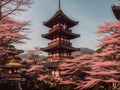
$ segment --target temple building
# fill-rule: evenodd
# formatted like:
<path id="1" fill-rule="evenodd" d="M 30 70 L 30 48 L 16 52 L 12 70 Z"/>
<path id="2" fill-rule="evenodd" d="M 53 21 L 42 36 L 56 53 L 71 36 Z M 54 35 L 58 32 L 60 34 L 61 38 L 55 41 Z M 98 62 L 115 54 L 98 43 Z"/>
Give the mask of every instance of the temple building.
<path id="1" fill-rule="evenodd" d="M 79 48 L 72 47 L 72 45 L 71 40 L 76 38 L 81 36 L 79 35 L 81 34 L 76 34 L 72 32 L 71 27 L 72 27 L 78 24 L 78 21 L 75 21 L 71 19 L 67 16 L 65 15 L 61 9 L 60 4 L 60 0 L 59 1 L 59 7 L 57 11 L 48 21 L 44 22 L 44 25 L 49 28 L 51 29 L 47 32 L 49 33 L 42 34 L 42 37 L 50 40 L 50 42 L 49 42 L 47 47 L 41 48 L 41 50 L 47 52 L 48 54 L 48 60 L 56 60 L 68 58 L 71 58 L 71 54 L 72 52 L 80 50 Z"/>
<path id="2" fill-rule="evenodd" d="M 22 90 L 21 83 L 22 82 L 24 82 L 26 80 L 23 76 L 22 78 L 21 71 L 22 73 L 21 69 L 25 68 L 26 66 L 21 64 L 17 59 L 16 61 L 13 57 L 12 60 L 9 61 L 9 62 L 4 65 L 0 65 L 1 72 L 0 75 L 0 89 L 3 90 L 3 89 L 6 90 Z"/>
<path id="3" fill-rule="evenodd" d="M 114 14 L 116 18 L 116 19 L 120 21 L 120 6 L 114 6 L 116 5 L 112 6 L 112 9 Z"/>

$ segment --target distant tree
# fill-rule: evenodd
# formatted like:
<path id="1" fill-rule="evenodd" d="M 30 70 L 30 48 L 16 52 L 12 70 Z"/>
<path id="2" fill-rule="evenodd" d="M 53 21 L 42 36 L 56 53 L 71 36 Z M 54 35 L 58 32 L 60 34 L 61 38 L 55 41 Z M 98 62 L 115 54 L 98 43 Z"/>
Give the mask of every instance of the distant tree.
<path id="1" fill-rule="evenodd" d="M 34 64 L 36 64 L 38 60 L 38 58 L 40 58 L 41 51 L 39 47 L 36 47 L 32 50 L 27 50 L 27 54 L 31 56 L 29 57 L 33 60 Z"/>
<path id="2" fill-rule="evenodd" d="M 31 7 L 29 6 L 33 3 L 31 1 L 33 0 L 0 0 L 0 20 L 5 17 L 9 15 L 18 13 L 19 11 L 23 11 L 27 10 L 24 8 L 29 7 Z"/>

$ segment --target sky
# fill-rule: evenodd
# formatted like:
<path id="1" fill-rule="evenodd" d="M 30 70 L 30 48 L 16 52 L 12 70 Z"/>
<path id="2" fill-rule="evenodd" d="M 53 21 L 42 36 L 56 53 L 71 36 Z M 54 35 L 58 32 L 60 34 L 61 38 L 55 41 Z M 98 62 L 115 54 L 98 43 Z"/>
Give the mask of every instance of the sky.
<path id="1" fill-rule="evenodd" d="M 116 21 L 116 19 L 112 11 L 111 6 L 114 5 L 118 5 L 118 0 L 61 0 L 61 8 L 64 13 L 70 18 L 76 21 L 79 21 L 79 24 L 71 28 L 74 33 L 81 34 L 81 36 L 71 41 L 74 48 L 75 47 L 79 48 L 81 47 L 85 47 L 96 50 L 99 43 L 100 36 L 96 34 L 97 31 L 99 26 L 102 25 L 107 22 L 112 22 Z M 22 14 L 13 16 L 14 19 L 24 21 L 31 21 L 31 25 L 29 26 L 30 32 L 26 34 L 28 34 L 28 37 L 32 40 L 24 40 L 25 42 L 25 44 L 19 44 L 15 46 L 19 49 L 28 50 L 34 49 L 32 48 L 36 47 L 40 47 L 41 48 L 46 47 L 48 42 L 50 42 L 50 41 L 46 39 L 41 37 L 41 34 L 43 34 L 47 33 L 50 28 L 48 28 L 42 24 L 46 21 L 48 20 L 55 14 L 58 9 L 58 0 L 33 0 L 33 4 L 30 6 L 32 7 L 27 9 L 29 10 L 25 12 L 21 12 L 21 13 Z"/>

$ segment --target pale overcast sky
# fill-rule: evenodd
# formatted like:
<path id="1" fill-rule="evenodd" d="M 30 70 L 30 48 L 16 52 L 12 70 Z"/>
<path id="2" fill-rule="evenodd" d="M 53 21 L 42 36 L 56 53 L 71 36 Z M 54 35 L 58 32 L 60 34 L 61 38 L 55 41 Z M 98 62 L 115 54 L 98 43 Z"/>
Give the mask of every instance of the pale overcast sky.
<path id="1" fill-rule="evenodd" d="M 61 0 L 61 8 L 62 10 L 67 16 L 76 21 L 79 21 L 79 24 L 72 28 L 70 29 L 72 29 L 74 33 L 81 34 L 81 37 L 78 38 L 73 40 L 72 41 L 74 47 L 85 47 L 90 48 L 96 50 L 96 45 L 98 45 L 98 40 L 100 37 L 94 33 L 98 30 L 98 27 L 106 22 L 109 22 L 116 21 L 111 8 L 112 5 L 118 5 L 118 0 Z M 31 49 L 32 49 L 35 47 L 46 47 L 48 42 L 49 42 L 48 40 L 41 37 L 41 34 L 47 33 L 49 29 L 43 25 L 43 21 L 44 22 L 51 18 L 56 12 L 58 8 L 58 0 L 33 0 L 34 3 L 28 11 L 20 13 L 22 14 L 20 15 L 14 16 L 15 19 L 24 21 L 25 20 L 30 20 L 31 22 L 31 26 L 29 27 L 31 31 L 32 32 L 28 33 L 28 37 L 32 38 L 31 39 L 31 40 L 24 41 L 27 43 L 23 44 L 17 45 L 17 48 L 26 50 Z"/>

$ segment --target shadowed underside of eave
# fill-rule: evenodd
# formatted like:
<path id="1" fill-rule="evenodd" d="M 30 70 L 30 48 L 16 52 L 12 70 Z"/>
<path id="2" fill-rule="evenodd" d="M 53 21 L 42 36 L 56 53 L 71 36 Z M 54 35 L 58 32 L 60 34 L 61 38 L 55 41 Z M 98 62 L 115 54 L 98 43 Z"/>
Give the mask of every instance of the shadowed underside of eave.
<path id="1" fill-rule="evenodd" d="M 56 15 L 52 15 L 54 16 L 47 21 L 42 23 L 46 26 L 52 28 L 52 26 L 55 24 L 53 23 L 59 22 L 63 22 L 67 24 L 69 28 L 70 28 L 78 24 L 78 21 L 75 21 L 71 19 L 62 12 L 62 10 L 56 10 L 58 11 L 54 14 Z"/>
<path id="2" fill-rule="evenodd" d="M 112 9 L 115 16 L 117 20 L 120 20 L 120 6 L 114 6 L 116 5 L 112 6 Z"/>
<path id="3" fill-rule="evenodd" d="M 59 35 L 63 34 L 62 35 L 66 36 L 66 39 L 74 39 L 81 36 L 79 35 L 81 34 L 77 34 L 73 33 L 63 30 L 55 30 L 48 33 L 44 34 L 42 34 L 43 39 L 44 38 L 49 39 L 51 40 L 55 38 L 53 36 L 57 34 Z"/>
<path id="4" fill-rule="evenodd" d="M 61 50 L 59 49 L 67 50 L 71 52 L 80 50 L 80 48 L 76 48 L 69 46 L 67 46 L 59 44 L 54 44 L 56 45 L 52 45 L 44 48 L 41 48 L 42 51 L 49 52 L 53 51 L 57 49 L 58 49 Z"/>

